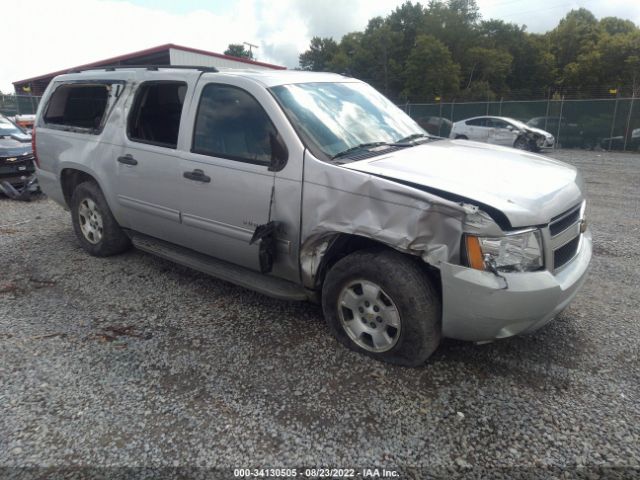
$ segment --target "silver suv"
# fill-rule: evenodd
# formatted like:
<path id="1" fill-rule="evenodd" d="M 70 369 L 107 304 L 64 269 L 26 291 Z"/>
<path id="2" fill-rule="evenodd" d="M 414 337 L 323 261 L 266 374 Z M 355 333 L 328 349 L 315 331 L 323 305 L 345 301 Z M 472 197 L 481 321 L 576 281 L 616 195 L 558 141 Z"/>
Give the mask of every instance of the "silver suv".
<path id="1" fill-rule="evenodd" d="M 542 156 L 484 144 L 433 137 L 373 88 L 357 80 L 333 74 L 286 71 L 219 71 L 203 68 L 127 67 L 60 75 L 48 87 L 38 112 L 35 131 L 38 179 L 45 193 L 71 212 L 74 229 L 81 245 L 93 256 L 110 256 L 133 246 L 275 298 L 320 301 L 329 329 L 342 344 L 378 359 L 405 365 L 421 365 L 437 347 L 442 336 L 471 341 L 486 341 L 538 330 L 567 306 L 584 282 L 591 256 L 591 237 L 586 227 L 582 179 L 575 168 Z"/>

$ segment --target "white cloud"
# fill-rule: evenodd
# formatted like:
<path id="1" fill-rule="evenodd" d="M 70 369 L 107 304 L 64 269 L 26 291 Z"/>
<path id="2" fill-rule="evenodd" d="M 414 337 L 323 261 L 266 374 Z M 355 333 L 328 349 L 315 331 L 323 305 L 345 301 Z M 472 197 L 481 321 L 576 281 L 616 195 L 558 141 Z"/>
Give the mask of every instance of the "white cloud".
<path id="1" fill-rule="evenodd" d="M 218 17 L 206 11 L 193 12 L 183 15 L 174 15 L 164 12 L 140 7 L 124 2 L 88 0 L 64 0 L 48 1 L 31 2 L 28 29 L 23 22 L 6 22 L 3 34 L 5 38 L 19 39 L 20 50 L 14 50 L 9 59 L 5 58 L 4 67 L 0 73 L 0 89 L 4 91 L 10 82 L 37 75 L 170 42 L 179 43 L 215 50 L 225 50 L 229 38 L 234 40 L 247 22 L 238 14 L 230 18 Z M 16 18 L 25 11 L 11 13 L 11 6 L 7 18 Z"/>
<path id="2" fill-rule="evenodd" d="M 6 44 L 9 39 L 15 39 L 11 49 L 5 51 L 0 76 L 0 91 L 13 91 L 11 82 L 86 63 L 167 43 L 171 43 L 220 52 L 224 51 L 229 43 L 251 42 L 261 46 L 256 52 L 259 60 L 296 67 L 299 54 L 306 49 L 312 36 L 331 36 L 338 40 L 347 32 L 364 29 L 369 19 L 377 15 L 386 16 L 404 0 L 236 0 L 233 9 L 226 8 L 227 14 L 219 15 L 203 10 L 181 13 L 171 13 L 157 9 L 137 6 L 125 0 L 30 0 L 28 13 L 20 2 L 6 2 L 2 9 L 3 19 L 27 18 L 26 21 L 4 21 L 3 38 Z M 599 17 L 615 15 L 631 19 L 640 25 L 640 3 L 627 0 L 576 0 L 563 3 L 559 0 L 552 5 L 536 0 L 478 0 L 484 18 L 497 17 L 520 24 L 527 24 L 529 31 L 544 31 L 553 27 L 573 7 L 586 6 Z"/>
<path id="3" fill-rule="evenodd" d="M 171 43 L 220 52 L 224 51 L 229 43 L 240 43 L 247 41 L 261 45 L 256 52 L 259 59 L 292 67 L 297 66 L 298 55 L 307 48 L 312 35 L 331 35 L 338 38 L 349 31 L 363 28 L 372 15 L 389 13 L 401 0 L 370 2 L 364 0 L 315 2 L 303 0 L 236 0 L 232 13 L 224 16 L 201 10 L 180 14 L 137 6 L 126 1 L 92 0 L 30 0 L 28 29 L 23 22 L 4 22 L 3 39 L 20 39 L 15 44 L 21 46 L 5 55 L 3 67 L 0 71 L 0 91 L 13 91 L 12 82 L 66 68 L 167 43 Z M 18 18 L 26 15 L 19 2 L 12 2 L 3 6 L 3 18 Z"/>

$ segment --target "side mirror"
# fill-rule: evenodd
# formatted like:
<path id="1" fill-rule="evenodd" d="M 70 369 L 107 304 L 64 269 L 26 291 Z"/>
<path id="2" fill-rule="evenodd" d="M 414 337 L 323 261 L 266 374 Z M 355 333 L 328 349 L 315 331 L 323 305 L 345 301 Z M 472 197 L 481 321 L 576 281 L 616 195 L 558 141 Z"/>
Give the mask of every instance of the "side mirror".
<path id="1" fill-rule="evenodd" d="M 282 170 L 286 164 L 288 159 L 288 150 L 282 138 L 279 133 L 269 133 L 270 141 L 271 153 L 271 157 L 270 164 L 268 170 L 276 172 Z"/>

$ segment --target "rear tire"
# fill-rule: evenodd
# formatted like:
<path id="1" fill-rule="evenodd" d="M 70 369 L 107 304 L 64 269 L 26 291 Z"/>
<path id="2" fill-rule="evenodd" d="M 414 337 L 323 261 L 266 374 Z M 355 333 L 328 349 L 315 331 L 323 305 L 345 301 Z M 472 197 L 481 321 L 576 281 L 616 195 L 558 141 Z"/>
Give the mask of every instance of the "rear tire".
<path id="1" fill-rule="evenodd" d="M 455 139 L 468 140 L 468 137 L 464 135 L 456 135 Z"/>
<path id="2" fill-rule="evenodd" d="M 71 212 L 74 231 L 83 249 L 93 256 L 104 257 L 120 253 L 128 249 L 131 244 L 129 239 L 120 227 L 111 212 L 101 190 L 97 184 L 91 181 L 78 184 L 74 191 L 71 200 Z"/>
<path id="3" fill-rule="evenodd" d="M 417 366 L 423 364 L 439 345 L 441 336 L 441 300 L 431 280 L 415 259 L 394 251 L 375 249 L 355 252 L 338 261 L 327 274 L 322 291 L 322 303 L 325 319 L 333 335 L 344 345 L 351 349 L 370 356 L 378 360 L 406 366 Z"/>

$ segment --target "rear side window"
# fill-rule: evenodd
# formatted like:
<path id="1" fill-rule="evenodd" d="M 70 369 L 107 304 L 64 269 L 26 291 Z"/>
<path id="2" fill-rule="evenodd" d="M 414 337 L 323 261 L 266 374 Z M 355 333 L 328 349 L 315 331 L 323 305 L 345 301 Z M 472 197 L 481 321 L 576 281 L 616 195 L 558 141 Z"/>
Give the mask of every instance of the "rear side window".
<path id="1" fill-rule="evenodd" d="M 56 126 L 68 129 L 77 129 L 87 131 L 91 133 L 98 133 L 101 129 L 107 113 L 119 95 L 123 85 L 111 83 L 75 83 L 61 85 L 55 89 L 50 99 L 44 115 L 44 123 L 48 126 Z"/>
<path id="2" fill-rule="evenodd" d="M 182 82 L 162 81 L 164 82 L 148 82 L 141 84 L 137 91 L 132 110 L 128 122 L 128 135 L 131 140 L 139 142 L 173 148 L 177 148 L 177 143 L 183 104 L 187 89 L 186 83 Z"/>
<path id="3" fill-rule="evenodd" d="M 271 160 L 271 137 L 276 135 L 276 130 L 265 111 L 255 98 L 247 92 L 239 88 L 227 85 L 217 84 L 208 84 L 203 89 L 198 109 L 195 126 L 192 151 L 196 153 L 263 165 L 269 165 Z"/>
<path id="4" fill-rule="evenodd" d="M 486 119 L 484 118 L 477 118 L 475 119 L 469 120 L 465 122 L 467 124 L 465 125 L 474 126 L 486 126 Z"/>

